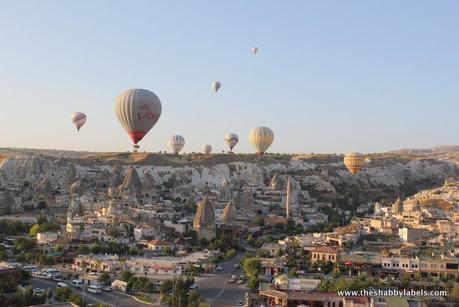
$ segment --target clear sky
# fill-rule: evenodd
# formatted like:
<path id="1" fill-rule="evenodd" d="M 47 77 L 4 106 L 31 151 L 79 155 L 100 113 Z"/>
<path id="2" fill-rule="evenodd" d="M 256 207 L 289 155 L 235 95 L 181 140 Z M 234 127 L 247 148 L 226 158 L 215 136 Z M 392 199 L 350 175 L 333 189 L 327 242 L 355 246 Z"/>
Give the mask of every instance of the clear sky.
<path id="1" fill-rule="evenodd" d="M 131 141 L 114 116 L 114 99 L 122 90 L 137 87 L 149 89 L 161 98 L 163 109 L 161 119 L 140 144 L 141 150 L 154 151 L 167 149 L 167 139 L 175 133 L 186 138 L 185 152 L 198 151 L 206 144 L 211 144 L 216 152 L 226 149 L 222 136 L 233 131 L 241 138 L 236 151 L 252 151 L 247 138 L 249 129 L 258 126 L 270 126 L 276 135 L 271 152 L 377 152 L 395 149 L 459 143 L 459 1 L 271 1 L 267 0 L 189 1 L 117 1 L 113 0 L 59 1 L 25 1 L 0 1 L 0 146 L 107 151 L 131 150 Z M 70 122 L 70 114 L 75 111 L 85 112 L 89 119 L 78 134 Z M 215 95 L 209 86 L 214 79 L 222 82 L 222 89 Z M 254 46 L 260 47 L 257 56 L 249 51 Z"/>

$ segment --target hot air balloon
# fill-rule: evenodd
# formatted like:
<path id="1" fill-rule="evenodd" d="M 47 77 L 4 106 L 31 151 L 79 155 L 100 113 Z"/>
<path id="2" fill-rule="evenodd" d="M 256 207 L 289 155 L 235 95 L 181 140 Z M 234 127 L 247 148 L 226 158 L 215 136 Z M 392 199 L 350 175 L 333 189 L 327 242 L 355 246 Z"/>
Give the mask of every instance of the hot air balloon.
<path id="1" fill-rule="evenodd" d="M 203 153 L 206 154 L 206 155 L 211 153 L 212 149 L 213 148 L 209 145 L 205 145 L 203 149 Z"/>
<path id="2" fill-rule="evenodd" d="M 365 158 L 365 165 L 367 165 L 371 164 L 372 160 L 369 158 Z"/>
<path id="3" fill-rule="evenodd" d="M 253 54 L 256 54 L 258 52 L 258 48 L 257 47 L 253 47 L 251 50 Z"/>
<path id="4" fill-rule="evenodd" d="M 213 81 L 212 83 L 212 87 L 215 93 L 216 92 L 221 88 L 221 83 L 218 81 Z"/>
<path id="5" fill-rule="evenodd" d="M 77 130 L 78 132 L 82 126 L 86 123 L 87 117 L 84 113 L 79 112 L 75 112 L 71 114 L 71 119 L 74 125 L 76 126 Z"/>
<path id="6" fill-rule="evenodd" d="M 355 174 L 359 172 L 365 165 L 365 159 L 364 155 L 361 154 L 356 152 L 352 152 L 345 155 L 344 160 L 344 164 L 351 174 Z"/>
<path id="7" fill-rule="evenodd" d="M 270 128 L 264 127 L 258 127 L 249 132 L 249 141 L 256 149 L 259 156 L 263 155 L 268 148 L 270 147 L 273 142 L 274 138 L 274 134 L 272 130 Z"/>
<path id="8" fill-rule="evenodd" d="M 175 154 L 178 154 L 182 149 L 184 147 L 185 141 L 184 137 L 183 137 L 179 135 L 175 135 L 170 138 L 168 143 L 169 145 L 169 146 Z"/>
<path id="9" fill-rule="evenodd" d="M 144 89 L 129 89 L 122 92 L 116 99 L 115 108 L 115 112 L 118 119 L 131 138 L 134 144 L 134 148 L 139 148 L 138 144 L 149 131 L 157 122 L 160 118 L 162 107 L 159 98 L 151 91 Z"/>
<path id="10" fill-rule="evenodd" d="M 235 147 L 239 140 L 238 135 L 233 133 L 229 133 L 231 134 L 227 134 L 224 139 L 225 141 L 228 145 L 230 149 L 231 154 L 232 153 L 232 149 Z"/>

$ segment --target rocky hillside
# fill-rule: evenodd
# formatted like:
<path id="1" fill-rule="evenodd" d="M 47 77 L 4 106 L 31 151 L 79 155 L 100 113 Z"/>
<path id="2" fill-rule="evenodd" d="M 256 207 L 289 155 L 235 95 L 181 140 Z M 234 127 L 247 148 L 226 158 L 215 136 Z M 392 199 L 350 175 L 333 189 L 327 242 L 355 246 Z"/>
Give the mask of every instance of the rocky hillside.
<path id="1" fill-rule="evenodd" d="M 45 151 L 36 151 L 4 150 L 1 157 L 0 168 L 0 186 L 7 191 L 12 185 L 21 186 L 32 186 L 42 190 L 48 189 L 62 191 L 68 189 L 70 182 L 79 179 L 83 185 L 91 186 L 96 180 L 109 180 L 115 178 L 120 183 L 128 173 L 125 189 L 138 192 L 147 179 L 149 184 L 166 184 L 172 187 L 187 185 L 199 187 L 210 185 L 221 187 L 223 183 L 229 181 L 244 186 L 267 186 L 275 173 L 292 175 L 300 190 L 321 201 L 328 201 L 350 208 L 368 200 L 393 199 L 411 195 L 423 189 L 441 186 L 448 174 L 457 169 L 455 160 L 442 159 L 432 156 L 394 153 L 376 154 L 370 155 L 372 163 L 354 177 L 346 170 L 342 162 L 343 155 L 268 155 L 260 158 L 253 155 L 230 154 L 194 155 L 175 156 L 163 154 L 141 153 L 106 153 L 102 154 L 86 153 L 49 154 Z M 112 169 L 115 164 L 118 174 L 113 174 Z M 132 173 L 135 167 L 137 174 Z"/>

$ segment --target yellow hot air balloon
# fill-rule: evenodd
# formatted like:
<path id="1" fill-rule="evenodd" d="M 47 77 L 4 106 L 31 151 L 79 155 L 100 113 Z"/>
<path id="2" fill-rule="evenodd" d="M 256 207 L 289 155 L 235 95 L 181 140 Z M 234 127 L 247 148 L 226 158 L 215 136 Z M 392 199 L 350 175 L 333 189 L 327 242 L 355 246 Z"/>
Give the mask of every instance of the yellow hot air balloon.
<path id="1" fill-rule="evenodd" d="M 257 151 L 257 155 L 263 155 L 273 142 L 274 138 L 274 134 L 272 130 L 270 128 L 266 127 L 258 127 L 250 131 L 249 136 L 249 142 L 255 147 Z"/>
<path id="2" fill-rule="evenodd" d="M 345 155 L 344 160 L 344 164 L 351 174 L 355 174 L 359 172 L 366 164 L 364 155 L 361 154 L 356 152 L 352 152 Z"/>

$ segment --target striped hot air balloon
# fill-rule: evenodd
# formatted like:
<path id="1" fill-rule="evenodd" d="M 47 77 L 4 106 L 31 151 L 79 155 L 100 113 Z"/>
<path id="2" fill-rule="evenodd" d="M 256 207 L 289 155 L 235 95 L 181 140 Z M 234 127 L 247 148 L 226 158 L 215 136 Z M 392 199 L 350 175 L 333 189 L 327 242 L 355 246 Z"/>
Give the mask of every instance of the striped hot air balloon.
<path id="1" fill-rule="evenodd" d="M 228 145 L 230 149 L 230 152 L 232 152 L 232 150 L 236 145 L 238 143 L 239 139 L 238 135 L 233 133 L 230 133 L 226 135 L 224 139 L 225 141 Z"/>
<path id="2" fill-rule="evenodd" d="M 157 122 L 161 115 L 162 106 L 158 97 L 151 91 L 144 89 L 129 89 L 124 91 L 116 98 L 115 111 L 117 118 L 128 134 L 131 138 L 134 144 L 134 148 L 138 148 L 137 143 L 143 139 L 143 138 Z"/>
<path id="3" fill-rule="evenodd" d="M 361 154 L 356 152 L 352 152 L 345 155 L 344 160 L 344 164 L 351 174 L 355 174 L 359 172 L 365 165 L 365 159 L 364 155 Z"/>
<path id="4" fill-rule="evenodd" d="M 75 112 L 71 114 L 71 119 L 73 123 L 77 129 L 77 131 L 79 131 L 81 127 L 85 124 L 87 120 L 87 116 L 83 113 L 79 112 Z"/>
<path id="5" fill-rule="evenodd" d="M 249 142 L 255 147 L 257 151 L 257 155 L 263 155 L 273 142 L 274 138 L 274 134 L 272 130 L 270 128 L 266 127 L 258 127 L 250 131 L 249 136 Z"/>
<path id="6" fill-rule="evenodd" d="M 170 138 L 168 143 L 170 148 L 171 148 L 174 153 L 177 154 L 183 149 L 185 142 L 185 140 L 183 136 L 177 135 L 175 135 Z"/>
<path id="7" fill-rule="evenodd" d="M 211 153 L 212 149 L 213 148 L 209 145 L 205 145 L 203 149 L 203 153 L 206 154 L 206 155 Z"/>

